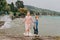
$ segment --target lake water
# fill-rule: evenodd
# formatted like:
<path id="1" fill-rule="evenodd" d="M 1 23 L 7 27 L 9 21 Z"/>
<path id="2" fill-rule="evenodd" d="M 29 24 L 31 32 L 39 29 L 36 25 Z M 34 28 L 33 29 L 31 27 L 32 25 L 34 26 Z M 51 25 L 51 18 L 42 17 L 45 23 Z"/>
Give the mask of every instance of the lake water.
<path id="1" fill-rule="evenodd" d="M 39 19 L 39 27 L 38 25 L 39 29 L 39 35 L 41 35 L 46 36 L 44 35 L 49 36 L 47 35 L 56 36 L 60 36 L 60 16 L 40 16 Z M 13 34 L 20 34 L 20 35 L 24 33 L 24 23 L 22 23 L 23 18 L 22 20 L 22 18 L 18 18 L 14 19 L 11 23 L 12 27 L 7 29 L 2 29 L 5 30 L 6 33 Z M 33 34 L 33 29 L 31 29 L 31 30 Z M 34 18 L 34 17 L 33 16 L 33 18 Z"/>
<path id="2" fill-rule="evenodd" d="M 41 16 L 39 20 L 39 34 L 44 35 L 53 35 L 51 36 L 55 35 L 59 35 L 60 37 L 60 30 L 59 32 L 60 28 L 60 16 Z"/>

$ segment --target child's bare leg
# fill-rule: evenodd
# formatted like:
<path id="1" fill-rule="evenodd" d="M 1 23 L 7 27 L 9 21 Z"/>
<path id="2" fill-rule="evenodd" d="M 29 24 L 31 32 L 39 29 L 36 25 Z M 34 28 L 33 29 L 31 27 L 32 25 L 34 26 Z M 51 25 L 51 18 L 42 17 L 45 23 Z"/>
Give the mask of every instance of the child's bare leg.
<path id="1" fill-rule="evenodd" d="M 27 29 L 27 32 L 29 36 L 29 29 Z"/>
<path id="2" fill-rule="evenodd" d="M 26 27 L 25 32 L 28 36 L 29 35 L 30 29 L 30 25 L 29 24 L 24 27 Z"/>

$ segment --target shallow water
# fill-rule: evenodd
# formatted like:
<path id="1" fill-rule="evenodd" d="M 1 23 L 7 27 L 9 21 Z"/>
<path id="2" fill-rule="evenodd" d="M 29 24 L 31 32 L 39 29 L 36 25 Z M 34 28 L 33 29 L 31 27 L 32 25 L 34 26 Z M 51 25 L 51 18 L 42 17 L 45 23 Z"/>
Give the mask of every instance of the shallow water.
<path id="1" fill-rule="evenodd" d="M 41 35 L 46 36 L 44 35 L 48 36 L 46 35 L 56 36 L 60 36 L 60 16 L 40 16 L 39 19 L 39 27 L 38 25 L 39 29 L 39 35 Z M 24 26 L 23 19 L 22 18 L 18 18 L 14 19 L 11 23 L 12 27 L 7 29 L 2 29 L 6 31 L 4 32 L 15 35 L 16 34 L 20 34 L 20 35 L 24 33 Z M 31 29 L 31 30 L 33 34 L 33 29 Z M 34 17 L 33 18 L 34 20 Z"/>
<path id="2" fill-rule="evenodd" d="M 55 36 L 56 35 L 60 36 L 60 30 L 59 32 L 60 28 L 60 16 L 41 16 L 39 20 L 39 34 L 44 35 L 50 35 Z"/>

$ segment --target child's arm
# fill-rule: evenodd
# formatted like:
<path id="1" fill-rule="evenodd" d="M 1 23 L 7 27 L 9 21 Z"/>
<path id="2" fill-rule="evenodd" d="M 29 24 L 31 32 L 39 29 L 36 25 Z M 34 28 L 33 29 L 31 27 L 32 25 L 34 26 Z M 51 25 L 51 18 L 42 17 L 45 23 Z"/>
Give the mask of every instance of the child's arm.
<path id="1" fill-rule="evenodd" d="M 24 24 L 26 20 L 26 16 L 23 21 Z"/>
<path id="2" fill-rule="evenodd" d="M 31 18 L 33 24 L 34 22 L 34 21 L 32 17 Z"/>

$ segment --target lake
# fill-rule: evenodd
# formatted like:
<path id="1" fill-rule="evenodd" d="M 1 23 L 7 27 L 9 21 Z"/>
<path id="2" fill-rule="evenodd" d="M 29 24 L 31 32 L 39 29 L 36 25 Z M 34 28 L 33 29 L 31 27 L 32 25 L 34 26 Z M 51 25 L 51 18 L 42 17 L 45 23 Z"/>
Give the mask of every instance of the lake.
<path id="1" fill-rule="evenodd" d="M 59 32 L 60 28 L 60 16 L 41 16 L 39 20 L 39 34 L 44 35 L 50 35 L 55 36 L 56 35 L 60 36 L 60 30 Z"/>
<path id="2" fill-rule="evenodd" d="M 60 16 L 39 16 L 39 27 L 38 25 L 39 29 L 39 35 L 46 36 L 50 35 L 53 36 L 60 36 Z M 5 32 L 8 34 L 12 34 L 15 35 L 16 34 L 20 34 L 20 35 L 24 33 L 24 23 L 22 23 L 23 21 L 22 22 L 23 18 L 18 18 L 14 19 L 11 23 L 12 27 L 7 29 L 1 29 L 6 31 Z M 33 33 L 33 28 L 31 28 L 31 32 Z M 34 17 L 33 18 L 34 20 Z"/>

